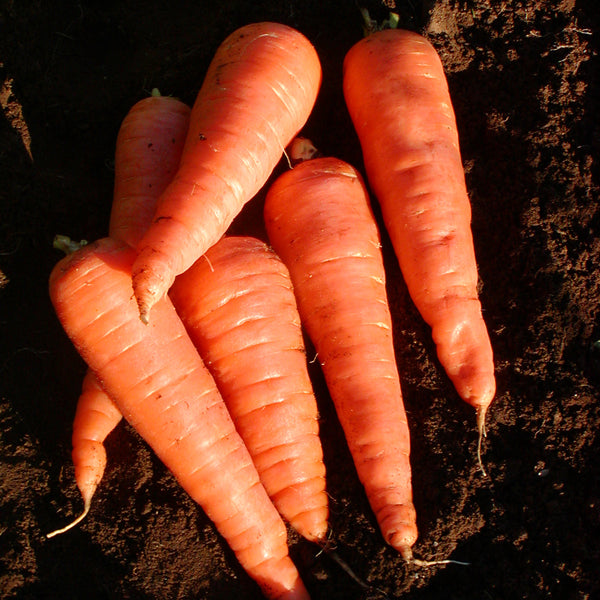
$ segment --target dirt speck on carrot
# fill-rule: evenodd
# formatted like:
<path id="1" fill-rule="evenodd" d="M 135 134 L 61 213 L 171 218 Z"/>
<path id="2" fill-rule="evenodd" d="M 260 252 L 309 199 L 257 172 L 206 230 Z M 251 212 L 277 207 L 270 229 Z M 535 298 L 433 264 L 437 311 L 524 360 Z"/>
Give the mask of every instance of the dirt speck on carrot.
<path id="1" fill-rule="evenodd" d="M 178 171 L 170 185 L 160 199 L 153 224 L 138 245 L 139 255 L 133 267 L 133 285 L 142 321 L 149 322 L 152 305 L 166 294 L 177 275 L 185 271 L 221 237 L 245 204 L 260 190 L 281 158 L 285 147 L 305 124 L 313 108 L 321 82 L 321 67 L 315 48 L 301 33 L 283 24 L 263 22 L 247 25 L 232 33 L 217 49 L 193 107 L 189 130 Z"/>

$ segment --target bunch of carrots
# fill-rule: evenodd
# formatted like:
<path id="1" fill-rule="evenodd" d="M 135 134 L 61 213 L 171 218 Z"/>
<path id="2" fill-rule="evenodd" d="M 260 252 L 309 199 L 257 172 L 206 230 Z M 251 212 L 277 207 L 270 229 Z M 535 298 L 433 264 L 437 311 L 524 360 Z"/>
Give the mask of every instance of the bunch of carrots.
<path id="1" fill-rule="evenodd" d="M 84 501 L 84 512 L 68 526 L 50 533 L 49 537 L 68 530 L 86 515 L 107 463 L 103 442 L 123 417 L 139 432 L 194 500 L 198 502 L 267 598 L 308 598 L 307 591 L 288 553 L 286 523 L 308 540 L 326 546 L 328 531 L 328 501 L 316 401 L 307 368 L 303 330 L 312 341 L 361 481 L 386 541 L 408 561 L 420 564 L 411 552 L 417 538 L 416 513 L 412 498 L 409 433 L 396 363 L 379 232 L 364 179 L 354 167 L 334 157 L 321 157 L 311 143 L 298 136 L 313 109 L 321 83 L 321 68 L 315 48 L 301 33 L 285 25 L 265 22 L 247 25 L 229 35 L 218 48 L 192 109 L 176 99 L 154 94 L 133 106 L 121 125 L 116 145 L 114 198 L 107 237 L 81 246 L 60 237 L 56 243 L 68 253 L 50 273 L 50 296 L 62 326 L 89 367 L 75 414 L 72 442 L 76 481 Z M 477 271 L 470 225 L 470 208 L 461 161 L 456 124 L 442 63 L 432 45 L 416 33 L 392 28 L 371 33 L 349 51 L 344 62 L 343 96 L 361 143 L 368 182 L 377 199 L 413 302 L 431 328 L 440 361 L 461 397 L 475 408 L 479 433 L 478 458 L 487 409 L 495 393 L 492 351 L 477 294 Z M 297 164 L 274 181 L 265 198 L 264 217 L 268 243 L 254 238 L 227 236 L 229 225 L 264 185 L 284 154 Z"/>

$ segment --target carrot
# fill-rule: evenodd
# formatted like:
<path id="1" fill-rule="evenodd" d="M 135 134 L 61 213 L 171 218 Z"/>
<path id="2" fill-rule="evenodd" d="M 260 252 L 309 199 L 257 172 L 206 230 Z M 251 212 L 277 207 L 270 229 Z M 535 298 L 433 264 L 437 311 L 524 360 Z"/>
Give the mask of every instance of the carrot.
<path id="1" fill-rule="evenodd" d="M 88 370 L 84 378 L 73 424 L 72 447 L 72 458 L 75 469 L 75 480 L 84 502 L 84 509 L 82 513 L 66 526 L 48 533 L 46 537 L 50 538 L 63 533 L 74 527 L 84 519 L 90 510 L 92 498 L 103 476 L 107 461 L 106 451 L 103 442 L 122 419 L 121 413 L 101 386 L 93 372 Z"/>
<path id="2" fill-rule="evenodd" d="M 201 359 L 167 296 L 154 305 L 155 317 L 151 325 L 141 324 L 136 302 L 131 293 L 131 268 L 136 255 L 134 250 L 108 237 L 86 246 L 62 259 L 52 271 L 49 282 L 50 296 L 57 315 L 65 331 L 82 357 L 96 374 L 122 414 L 155 452 L 192 498 L 199 503 L 233 550 L 241 564 L 269 598 L 308 598 L 307 592 L 288 553 L 285 525 L 265 491 L 246 447 L 236 430 L 214 381 Z"/>
<path id="3" fill-rule="evenodd" d="M 169 294 L 197 349 L 214 377 L 236 426 L 249 450 L 265 488 L 280 513 L 302 535 L 313 542 L 324 542 L 328 527 L 328 500 L 325 490 L 325 470 L 319 434 L 317 405 L 308 373 L 301 324 L 289 274 L 279 257 L 262 242 L 252 237 L 224 237 L 213 246 L 187 271 L 177 277 Z"/>
<path id="4" fill-rule="evenodd" d="M 138 246 L 139 254 L 133 269 L 133 286 L 142 321 L 147 323 L 152 305 L 168 291 L 176 276 L 186 270 L 220 238 L 243 207 L 263 186 L 281 157 L 285 147 L 306 122 L 316 99 L 321 79 L 321 68 L 315 49 L 302 34 L 283 24 L 262 22 L 244 26 L 225 39 L 216 52 L 193 107 L 190 126 L 179 169 L 173 181 L 159 200 L 153 223 Z"/>
<path id="5" fill-rule="evenodd" d="M 190 107 L 175 98 L 164 96 L 154 89 L 152 95 L 134 104 L 125 117 L 118 132 L 115 153 L 115 177 L 113 199 L 110 218 L 109 235 L 134 247 L 150 224 L 158 197 L 170 182 L 178 165 L 189 122 Z M 79 523 L 89 512 L 92 498 L 102 478 L 106 465 L 106 453 L 103 442 L 121 420 L 121 413 L 89 370 L 83 382 L 82 393 L 78 402 L 73 426 L 72 445 L 72 458 L 75 469 L 75 480 L 84 501 L 84 512 L 68 525 L 49 533 L 46 537 L 52 537 L 67 531 Z"/>
<path id="6" fill-rule="evenodd" d="M 412 557 L 411 549 L 417 538 L 416 515 L 412 500 L 409 433 L 393 346 L 391 318 L 385 286 L 385 275 L 378 230 L 361 176 L 353 167 L 335 158 L 316 158 L 299 164 L 279 177 L 267 192 L 264 209 L 265 223 L 270 242 L 289 269 L 297 299 L 301 319 L 314 346 L 359 476 L 385 539 L 408 560 Z"/>
<path id="7" fill-rule="evenodd" d="M 115 151 L 115 181 L 108 236 L 125 242 L 135 248 L 151 224 L 158 198 L 165 190 L 177 171 L 189 125 L 191 108 L 176 98 L 161 95 L 157 90 L 153 90 L 152 95 L 135 103 L 125 117 L 118 132 Z"/>
<path id="8" fill-rule="evenodd" d="M 413 302 L 431 328 L 439 359 L 460 396 L 475 408 L 479 433 L 478 458 L 481 467 L 481 439 L 485 432 L 485 415 L 495 393 L 493 354 L 477 291 L 478 275 L 471 228 L 471 210 L 461 158 L 456 121 L 442 63 L 433 46 L 423 37 L 413 32 L 396 29 L 389 29 L 373 33 L 355 44 L 344 59 L 343 90 L 347 107 L 361 143 L 368 181 L 381 206 L 383 218 Z"/>

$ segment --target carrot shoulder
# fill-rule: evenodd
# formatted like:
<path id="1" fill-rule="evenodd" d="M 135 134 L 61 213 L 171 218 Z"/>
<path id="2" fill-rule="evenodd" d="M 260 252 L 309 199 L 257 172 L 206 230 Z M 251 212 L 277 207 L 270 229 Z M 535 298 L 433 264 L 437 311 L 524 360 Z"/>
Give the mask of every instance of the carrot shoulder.
<path id="1" fill-rule="evenodd" d="M 374 33 L 355 44 L 346 55 L 344 62 L 343 91 L 348 109 L 361 143 L 368 180 L 381 205 L 383 217 L 411 297 L 426 322 L 430 325 L 440 361 L 461 397 L 476 408 L 480 437 L 484 430 L 485 415 L 495 393 L 493 354 L 477 291 L 478 276 L 471 227 L 471 211 L 461 159 L 456 121 L 441 60 L 432 45 L 423 37 L 413 32 L 391 29 Z"/>
<path id="2" fill-rule="evenodd" d="M 385 285 L 385 275 L 378 231 L 361 177 L 353 167 L 335 158 L 318 158 L 303 162 L 278 178 L 267 193 L 264 210 L 266 227 L 271 244 L 289 268 L 303 324 L 315 347 L 333 401 L 358 473 L 385 539 L 407 559 L 412 557 L 411 549 L 417 538 L 416 516 L 412 500 L 409 433 L 394 351 L 391 320 Z"/>
<path id="3" fill-rule="evenodd" d="M 189 270 L 177 277 L 170 291 L 170 296 L 201 356 L 214 377 L 236 426 L 248 448 L 267 492 L 282 515 L 301 535 L 312 541 L 324 542 L 328 527 L 328 500 L 325 491 L 325 470 L 319 434 L 317 406 L 308 372 L 300 319 L 288 270 L 277 255 L 261 241 L 250 237 L 224 237 L 207 251 Z"/>
<path id="4" fill-rule="evenodd" d="M 179 169 L 174 180 L 161 197 L 152 225 L 138 246 L 139 254 L 133 269 L 133 286 L 143 322 L 148 322 L 150 309 L 157 300 L 167 293 L 176 276 L 188 268 L 221 237 L 240 210 L 263 186 L 281 157 L 285 147 L 306 122 L 315 102 L 321 79 L 321 68 L 315 49 L 304 36 L 292 28 L 278 23 L 255 23 L 240 28 L 225 39 L 216 52 L 193 107 L 190 126 Z"/>
<path id="5" fill-rule="evenodd" d="M 212 377 L 204 365 L 169 299 L 164 297 L 154 307 L 156 317 L 151 325 L 146 326 L 140 322 L 136 301 L 131 294 L 131 268 L 135 255 L 134 250 L 108 237 L 87 246 L 61 260 L 52 271 L 49 284 L 51 299 L 60 322 L 81 355 L 98 377 L 122 414 L 147 442 L 194 500 L 200 504 L 233 550 L 242 565 L 269 598 L 307 598 L 306 591 L 288 554 L 285 525 L 265 492 L 247 449 L 236 430 Z"/>

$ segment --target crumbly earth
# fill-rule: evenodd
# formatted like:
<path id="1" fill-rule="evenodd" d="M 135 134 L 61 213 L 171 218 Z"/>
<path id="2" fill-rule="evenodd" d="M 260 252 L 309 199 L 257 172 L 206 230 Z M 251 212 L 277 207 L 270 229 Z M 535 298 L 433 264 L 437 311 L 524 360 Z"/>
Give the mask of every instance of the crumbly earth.
<path id="1" fill-rule="evenodd" d="M 447 72 L 458 122 L 473 213 L 473 229 L 481 280 L 481 297 L 495 352 L 498 392 L 489 414 L 483 457 L 489 477 L 482 477 L 475 460 L 476 434 L 472 409 L 459 400 L 437 362 L 428 331 L 411 303 L 386 237 L 384 241 L 399 364 L 412 437 L 413 483 L 420 535 L 414 551 L 422 559 L 452 559 L 469 563 L 410 568 L 383 542 L 358 480 L 319 371 L 310 364 L 319 402 L 331 507 L 331 533 L 338 555 L 352 567 L 362 586 L 328 556 L 290 532 L 291 551 L 314 599 L 339 599 L 486 600 L 510 598 L 592 599 L 600 597 L 600 446 L 598 436 L 600 421 L 600 215 L 598 206 L 599 90 L 598 38 L 600 15 L 595 0 L 396 0 L 402 26 L 424 33 L 438 47 Z M 71 422 L 85 367 L 54 317 L 47 293 L 47 277 L 60 254 L 51 247 L 56 232 L 90 240 L 106 234 L 111 200 L 114 144 L 118 128 L 129 107 L 155 87 L 192 103 L 214 50 L 229 32 L 250 21 L 271 20 L 290 24 L 306 34 L 321 55 L 324 73 L 322 92 L 305 132 L 328 154 L 334 154 L 362 168 L 360 149 L 343 102 L 341 82 L 343 55 L 363 33 L 357 3 L 340 0 L 269 0 L 217 2 L 107 1 L 20 2 L 5 0 L 0 9 L 0 272 L 0 598 L 260 599 L 260 594 L 206 518 L 131 428 L 122 423 L 107 440 L 109 466 L 88 518 L 77 529 L 49 541 L 43 534 L 69 521 L 81 508 L 70 459 Z M 231 226 L 233 233 L 263 236 L 260 193 Z M 387 15 L 386 3 L 373 0 L 363 3 L 378 20 Z"/>

